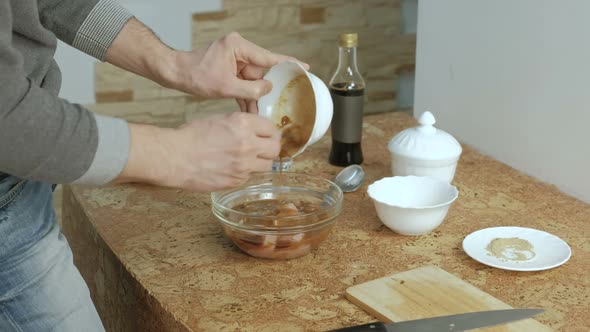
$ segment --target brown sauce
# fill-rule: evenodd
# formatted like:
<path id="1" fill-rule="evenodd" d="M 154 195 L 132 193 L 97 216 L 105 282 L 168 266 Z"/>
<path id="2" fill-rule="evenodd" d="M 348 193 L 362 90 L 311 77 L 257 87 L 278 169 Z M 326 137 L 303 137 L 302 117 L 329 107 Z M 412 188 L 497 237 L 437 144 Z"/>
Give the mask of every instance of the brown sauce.
<path id="1" fill-rule="evenodd" d="M 291 119 L 287 116 L 283 116 L 281 119 L 280 129 L 284 128 L 287 125 L 291 123 Z"/>
<path id="2" fill-rule="evenodd" d="M 308 142 L 312 132 L 315 120 L 315 99 L 312 86 L 306 75 L 300 75 L 289 82 L 286 87 L 282 90 L 279 99 L 275 105 L 275 109 L 273 113 L 273 118 L 278 128 L 282 130 L 280 158 L 292 157 L 297 152 Z"/>
<path id="3" fill-rule="evenodd" d="M 285 158 L 290 157 L 307 143 L 308 137 L 302 127 L 297 125 L 291 125 L 284 129 L 282 133 L 281 140 L 281 150 L 279 156 L 281 158 Z"/>
<path id="4" fill-rule="evenodd" d="M 289 259 L 303 256 L 318 246 L 329 234 L 332 224 L 326 227 L 305 231 L 275 235 L 258 233 L 236 229 L 225 226 L 223 227 L 225 235 L 231 239 L 239 248 L 251 256 L 274 259 Z M 284 217 L 305 216 L 297 220 L 297 224 L 313 224 L 327 218 L 325 213 L 312 213 L 321 210 L 320 204 L 303 200 L 275 199 L 266 199 L 242 203 L 232 207 L 233 210 L 248 214 L 250 216 L 241 220 L 239 224 L 252 225 L 261 225 L 260 217 L 272 219 L 266 226 L 279 226 L 288 221 Z"/>

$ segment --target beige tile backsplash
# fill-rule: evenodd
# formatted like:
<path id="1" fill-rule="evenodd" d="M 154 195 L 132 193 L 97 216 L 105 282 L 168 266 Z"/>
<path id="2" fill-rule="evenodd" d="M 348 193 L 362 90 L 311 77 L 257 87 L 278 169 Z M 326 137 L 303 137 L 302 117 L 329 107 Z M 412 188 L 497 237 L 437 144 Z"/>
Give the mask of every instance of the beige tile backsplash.
<path id="1" fill-rule="evenodd" d="M 248 1 L 226 0 L 222 11 L 194 14 L 192 22 L 193 47 L 200 47 L 232 31 L 237 31 L 246 38 L 272 51 L 295 56 L 311 64 L 311 71 L 327 82 L 335 69 L 337 62 L 337 39 L 339 33 L 350 31 L 359 32 L 359 68 L 367 81 L 366 113 L 396 111 L 396 80 L 401 72 L 414 70 L 416 37 L 401 33 L 401 0 L 278 0 L 252 0 Z M 154 123 L 170 126 L 213 113 L 238 111 L 238 105 L 232 100 L 212 101 L 195 98 L 179 92 L 161 87 L 157 84 L 104 63 L 97 63 L 96 68 L 96 105 L 88 106 L 94 111 L 125 118 L 133 122 Z"/>

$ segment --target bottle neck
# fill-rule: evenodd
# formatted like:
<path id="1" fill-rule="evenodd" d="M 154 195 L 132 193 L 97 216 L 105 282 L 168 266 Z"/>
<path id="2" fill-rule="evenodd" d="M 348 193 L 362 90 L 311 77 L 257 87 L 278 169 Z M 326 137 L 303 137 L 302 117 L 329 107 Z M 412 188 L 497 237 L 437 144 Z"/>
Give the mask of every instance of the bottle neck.
<path id="1" fill-rule="evenodd" d="M 356 47 L 339 47 L 339 58 L 338 71 L 343 70 L 350 71 L 349 74 L 351 74 L 358 71 L 357 66 L 357 51 Z"/>

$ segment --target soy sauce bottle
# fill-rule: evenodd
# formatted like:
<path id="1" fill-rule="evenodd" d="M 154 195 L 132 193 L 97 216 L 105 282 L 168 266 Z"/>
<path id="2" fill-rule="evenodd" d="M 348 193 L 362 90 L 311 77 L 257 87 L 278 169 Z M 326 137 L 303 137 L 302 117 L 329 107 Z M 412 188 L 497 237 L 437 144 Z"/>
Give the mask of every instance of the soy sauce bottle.
<path id="1" fill-rule="evenodd" d="M 356 61 L 358 40 L 358 35 L 355 33 L 347 33 L 339 35 L 339 59 L 338 66 L 335 73 L 329 83 L 329 87 L 334 107 L 334 112 L 331 125 L 332 141 L 332 145 L 329 157 L 329 161 L 332 165 L 341 166 L 348 166 L 354 164 L 360 164 L 364 161 L 361 146 L 365 82 L 358 70 Z"/>

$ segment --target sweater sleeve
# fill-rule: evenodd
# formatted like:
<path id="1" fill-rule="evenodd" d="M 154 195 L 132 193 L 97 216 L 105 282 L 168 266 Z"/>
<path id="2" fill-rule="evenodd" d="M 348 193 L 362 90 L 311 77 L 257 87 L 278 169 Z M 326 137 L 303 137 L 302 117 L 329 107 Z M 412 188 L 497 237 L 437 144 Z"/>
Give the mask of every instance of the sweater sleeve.
<path id="1" fill-rule="evenodd" d="M 123 27 L 132 16 L 128 11 L 115 0 L 38 0 L 40 18 L 43 26 L 55 33 L 59 39 L 83 52 L 100 60 L 104 60 L 107 50 Z"/>
<path id="2" fill-rule="evenodd" d="M 109 182 L 121 172 L 127 163 L 130 141 L 129 128 L 125 121 L 113 118 L 96 115 L 78 105 L 72 104 L 41 88 L 28 78 L 23 68 L 24 58 L 12 45 L 12 18 L 10 1 L 0 0 L 0 171 L 23 178 L 38 180 L 54 183 L 104 184 Z"/>

